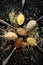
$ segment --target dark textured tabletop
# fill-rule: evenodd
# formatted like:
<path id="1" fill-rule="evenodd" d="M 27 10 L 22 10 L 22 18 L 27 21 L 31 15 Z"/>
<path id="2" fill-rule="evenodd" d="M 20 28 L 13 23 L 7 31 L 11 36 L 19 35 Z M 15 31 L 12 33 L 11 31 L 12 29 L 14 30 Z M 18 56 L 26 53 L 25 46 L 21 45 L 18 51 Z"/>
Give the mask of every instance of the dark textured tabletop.
<path id="1" fill-rule="evenodd" d="M 43 16 L 43 0 L 26 0 L 26 2 L 25 2 L 23 10 L 22 11 L 22 7 L 21 4 L 22 6 L 21 0 L 0 0 L 0 18 L 6 21 L 7 23 L 9 20 L 10 25 L 11 24 L 13 23 L 10 23 L 9 19 L 7 15 L 9 13 L 12 8 L 16 11 L 16 13 L 17 15 L 19 11 L 23 13 L 24 14 L 26 18 L 25 22 L 27 23 L 28 20 L 33 19 L 37 20 L 39 17 Z M 27 47 L 23 49 L 19 48 L 21 49 L 16 49 L 15 51 L 9 60 L 7 64 L 8 65 L 43 65 L 43 53 L 42 52 L 37 49 L 39 48 L 34 47 L 36 48 L 32 48 L 32 50 L 30 49 L 29 51 L 28 47 Z M 13 48 L 10 49 L 6 51 L 5 52 L 4 48 L 7 48 L 8 45 L 10 45 L 9 41 L 8 43 L 7 41 L 8 44 L 4 45 L 3 46 L 3 42 L 6 43 L 5 39 L 1 38 L 0 39 L 0 65 L 1 65 L 3 60 L 8 56 L 13 49 Z M 40 34 L 40 35 L 43 39 L 43 33 L 40 32 L 43 31 L 43 18 L 41 19 L 37 22 L 39 26 L 38 32 L 39 30 Z M 7 27 L 6 26 L 6 25 L 0 24 L 0 28 L 3 28 L 4 27 L 5 31 Z M 0 30 L 0 34 L 4 34 L 1 32 L 3 30 Z M 12 42 L 11 40 L 11 44 L 13 44 L 13 41 Z M 43 50 L 43 45 L 41 46 L 42 48 Z M 24 24 L 25 24 L 25 23 L 24 22 Z M 40 43 L 41 43 L 41 42 L 40 41 Z"/>

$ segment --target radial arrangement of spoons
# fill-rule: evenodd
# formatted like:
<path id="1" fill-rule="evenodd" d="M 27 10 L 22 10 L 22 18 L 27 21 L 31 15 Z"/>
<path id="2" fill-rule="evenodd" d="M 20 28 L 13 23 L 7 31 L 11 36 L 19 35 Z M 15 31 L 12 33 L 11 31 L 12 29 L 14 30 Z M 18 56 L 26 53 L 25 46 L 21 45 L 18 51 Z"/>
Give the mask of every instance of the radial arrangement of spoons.
<path id="1" fill-rule="evenodd" d="M 25 15 L 23 13 L 20 13 L 18 15 L 15 15 L 15 13 L 12 11 L 9 13 L 9 19 L 11 23 L 13 23 L 15 25 L 15 22 L 18 26 L 17 28 L 16 27 L 14 28 L 15 27 L 1 19 L 0 19 L 0 23 L 4 24 L 10 27 L 13 27 L 15 31 L 16 32 L 9 31 L 5 33 L 4 35 L 0 35 L 0 39 L 2 37 L 6 38 L 7 40 L 13 40 L 14 41 L 14 45 L 16 48 L 20 48 L 20 47 L 22 48 L 27 46 L 31 46 L 31 47 L 37 46 L 38 45 L 38 42 L 37 42 L 37 36 L 39 38 L 39 35 L 38 32 L 36 33 L 36 28 L 38 24 L 37 24 L 37 21 L 32 19 L 32 20 L 27 21 L 27 23 L 25 23 Z M 40 48 L 39 49 L 41 49 L 41 51 L 43 52 L 43 50 Z M 25 24 L 24 23 L 25 23 Z M 15 29 L 16 29 L 16 30 Z"/>

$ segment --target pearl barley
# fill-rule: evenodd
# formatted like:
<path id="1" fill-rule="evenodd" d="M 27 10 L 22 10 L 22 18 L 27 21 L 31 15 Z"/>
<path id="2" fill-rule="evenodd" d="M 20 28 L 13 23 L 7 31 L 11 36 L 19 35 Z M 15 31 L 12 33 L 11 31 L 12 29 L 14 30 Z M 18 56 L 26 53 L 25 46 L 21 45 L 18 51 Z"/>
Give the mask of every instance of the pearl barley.
<path id="1" fill-rule="evenodd" d="M 35 27 L 36 25 L 36 21 L 34 20 L 30 20 L 27 24 L 26 29 L 31 29 Z"/>

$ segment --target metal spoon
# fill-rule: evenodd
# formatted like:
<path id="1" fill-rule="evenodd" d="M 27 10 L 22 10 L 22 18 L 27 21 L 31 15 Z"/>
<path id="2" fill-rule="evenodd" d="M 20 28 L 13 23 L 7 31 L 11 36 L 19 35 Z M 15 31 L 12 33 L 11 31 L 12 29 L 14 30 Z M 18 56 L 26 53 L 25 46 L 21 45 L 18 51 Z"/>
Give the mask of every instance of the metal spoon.
<path id="1" fill-rule="evenodd" d="M 22 0 L 22 10 L 23 10 L 25 2 L 25 0 Z"/>
<path id="2" fill-rule="evenodd" d="M 16 49 L 16 46 L 9 55 L 2 63 L 2 65 L 6 65 L 12 55 Z"/>
<path id="3" fill-rule="evenodd" d="M 10 27 L 15 28 L 13 26 L 1 19 L 0 18 L 0 23 L 10 26 Z"/>

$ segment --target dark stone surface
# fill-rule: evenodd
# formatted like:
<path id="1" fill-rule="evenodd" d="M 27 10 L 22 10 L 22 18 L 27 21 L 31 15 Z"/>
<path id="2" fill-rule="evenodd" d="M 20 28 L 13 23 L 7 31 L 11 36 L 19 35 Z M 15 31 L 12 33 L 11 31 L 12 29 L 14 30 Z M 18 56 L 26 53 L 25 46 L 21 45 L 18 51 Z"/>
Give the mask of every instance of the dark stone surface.
<path id="1" fill-rule="evenodd" d="M 0 0 L 0 18 L 1 18 L 8 22 L 9 21 L 10 24 L 10 22 L 9 19 L 7 20 L 8 17 L 7 14 L 10 12 L 11 9 L 13 8 L 14 9 L 16 10 L 16 14 L 18 14 L 19 11 L 21 12 L 22 11 L 24 14 L 26 18 L 25 22 L 27 23 L 27 21 L 29 21 L 30 19 L 34 19 L 36 20 L 43 15 L 43 0 L 26 0 L 25 5 L 24 5 L 24 9 L 22 10 L 22 6 L 21 5 L 22 3 L 21 3 L 21 0 Z M 15 51 L 11 57 L 8 62 L 7 65 L 43 65 L 43 53 L 36 48 L 33 48 L 33 50 L 28 50 L 28 48 L 25 48 L 25 49 L 17 49 Z M 8 45 L 5 43 L 5 40 L 3 38 L 0 39 L 0 51 L 1 53 L 0 53 L 0 65 L 1 65 L 2 62 L 10 53 L 12 51 L 12 49 L 9 49 L 10 50 L 4 51 L 3 46 L 4 46 L 5 49 L 7 46 L 11 44 L 9 42 L 7 42 L 8 43 Z M 43 19 L 41 19 L 41 21 L 39 19 L 38 24 L 39 26 L 38 27 L 39 27 L 39 32 L 43 30 L 41 30 L 41 27 L 43 27 L 42 22 L 43 22 Z M 4 25 L 0 24 L 0 27 Z M 5 45 L 3 45 L 3 42 L 5 43 Z M 6 26 L 5 26 L 5 29 L 6 29 Z M 40 33 L 42 37 L 42 34 Z M 2 42 L 2 41 L 4 41 Z M 1 32 L 1 31 L 0 31 Z M 43 46 L 42 46 L 43 47 Z"/>

